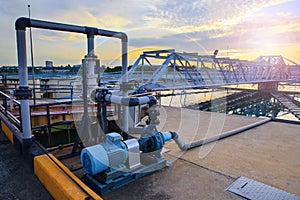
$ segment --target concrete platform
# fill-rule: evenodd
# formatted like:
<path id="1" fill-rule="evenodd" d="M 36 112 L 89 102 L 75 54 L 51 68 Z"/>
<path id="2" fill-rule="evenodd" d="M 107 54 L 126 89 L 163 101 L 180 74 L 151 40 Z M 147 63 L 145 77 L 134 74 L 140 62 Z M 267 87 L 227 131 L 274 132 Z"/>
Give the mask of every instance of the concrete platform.
<path id="1" fill-rule="evenodd" d="M 223 140 L 196 148 L 186 152 L 180 151 L 175 142 L 169 142 L 165 145 L 164 156 L 168 158 L 172 162 L 172 166 L 151 174 L 102 196 L 105 199 L 206 199 L 239 199 L 239 197 L 224 191 L 228 185 L 232 183 L 234 179 L 240 176 L 244 176 L 300 196 L 300 126 L 296 125 L 276 122 L 270 122 L 268 123 Z M 158 129 L 164 131 L 177 131 L 181 138 L 187 143 L 215 135 L 247 125 L 262 120 L 257 118 L 229 115 L 176 108 L 164 107 L 162 110 L 161 123 Z M 48 194 L 43 191 L 43 187 L 38 184 L 32 192 L 31 185 L 22 184 L 24 175 L 21 176 L 17 174 L 25 172 L 11 172 L 10 178 L 7 178 L 1 186 L 4 189 L 5 195 L 10 195 L 13 199 L 19 190 L 8 186 L 11 181 L 18 182 L 22 186 L 23 194 L 27 191 L 31 191 L 30 195 L 35 196 L 37 200 L 43 196 L 43 199 L 49 199 Z M 62 161 L 69 169 L 77 169 L 80 165 L 79 156 Z M 83 176 L 83 170 L 77 170 L 73 173 L 80 178 Z M 59 149 L 55 154 L 58 155 L 62 153 Z M 0 147 L 6 148 L 1 143 Z M 33 184 L 36 184 L 31 176 Z M 0 199 L 6 196 L 0 195 Z M 7 161 L 1 160 L 2 164 Z M 28 174 L 26 170 L 26 180 Z M 36 189 L 40 192 L 35 193 Z"/>
<path id="2" fill-rule="evenodd" d="M 49 200 L 53 199 L 51 196 L 39 181 L 30 168 L 28 164 L 24 162 L 22 158 L 19 154 L 14 148 L 12 144 L 5 138 L 3 134 L 0 133 L 0 199 L 5 200 L 12 200 L 16 199 L 25 200 L 30 199 L 34 200 L 38 200 L 42 199 L 45 200 Z"/>
<path id="3" fill-rule="evenodd" d="M 180 158 L 232 177 L 245 176 L 292 193 L 300 195 L 300 137 L 299 126 L 294 125 L 270 122 L 269 123 L 216 143 L 189 151 Z M 204 157 L 202 157 L 203 152 L 207 151 L 211 151 Z M 175 154 L 174 152 L 170 152 L 170 154 Z"/>
<path id="4" fill-rule="evenodd" d="M 225 175 L 213 171 L 187 161 L 178 160 L 170 167 L 169 167 L 138 180 L 130 184 L 102 196 L 105 199 L 116 199 L 125 200 L 129 199 L 136 200 L 158 200 L 178 199 L 182 200 L 189 199 L 219 199 L 239 199 L 239 198 L 224 191 L 224 190 L 234 179 Z"/>
<path id="5" fill-rule="evenodd" d="M 171 142 L 165 145 L 167 151 L 165 155 L 169 160 L 173 161 L 173 166 L 152 174 L 126 186 L 105 195 L 103 199 L 213 199 L 240 199 L 223 191 L 236 177 L 243 176 L 259 181 L 294 194 L 300 195 L 300 136 L 299 125 L 295 125 L 275 122 L 268 123 L 223 140 L 184 152 L 180 151 L 175 142 Z M 164 115 L 166 121 L 161 123 L 160 128 L 164 131 L 172 130 L 177 131 L 185 142 L 189 142 L 208 137 L 246 125 L 262 119 L 242 116 L 226 115 L 219 113 L 211 113 L 185 109 L 165 107 Z"/>

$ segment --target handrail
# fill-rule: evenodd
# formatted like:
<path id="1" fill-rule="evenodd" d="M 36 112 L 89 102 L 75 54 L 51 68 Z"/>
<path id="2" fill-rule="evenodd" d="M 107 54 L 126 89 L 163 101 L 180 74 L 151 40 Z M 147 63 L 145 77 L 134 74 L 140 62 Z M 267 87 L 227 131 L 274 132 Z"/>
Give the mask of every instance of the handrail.
<path id="1" fill-rule="evenodd" d="M 17 119 L 16 116 L 14 116 L 11 112 L 7 111 L 6 114 L 8 114 L 10 118 L 14 120 L 16 123 L 20 124 L 20 120 Z M 1 104 L 0 107 L 2 110 L 6 110 L 5 109 Z"/>
<path id="2" fill-rule="evenodd" d="M 13 114 L 7 109 L 7 101 L 13 100 L 13 103 L 20 107 L 21 106 L 20 102 L 14 99 L 8 95 L 1 91 L 0 92 L 0 96 L 2 96 L 3 105 L 0 105 L 1 112 L 20 130 L 22 130 L 21 123 L 21 121 Z M 20 112 L 20 108 L 19 111 Z M 20 115 L 20 113 L 18 114 Z"/>
<path id="3" fill-rule="evenodd" d="M 10 100 L 11 100 L 11 97 L 3 92 L 1 91 L 0 90 L 0 94 L 4 96 Z M 20 102 L 14 99 L 13 98 L 13 102 L 19 105 L 20 105 Z"/>
<path id="4" fill-rule="evenodd" d="M 43 103 L 36 104 L 30 105 L 30 108 L 38 107 L 47 106 L 51 106 L 65 104 L 79 103 L 83 101 L 81 100 L 75 100 L 71 101 L 67 101 L 59 102 Z"/>

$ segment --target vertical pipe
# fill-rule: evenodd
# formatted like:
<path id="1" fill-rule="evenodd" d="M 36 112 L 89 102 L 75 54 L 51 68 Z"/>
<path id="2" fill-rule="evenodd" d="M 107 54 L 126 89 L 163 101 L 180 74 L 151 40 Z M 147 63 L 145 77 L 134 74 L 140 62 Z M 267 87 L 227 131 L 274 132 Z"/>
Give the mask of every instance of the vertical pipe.
<path id="1" fill-rule="evenodd" d="M 128 79 L 127 66 L 128 64 L 127 49 L 128 51 L 127 46 L 128 41 L 127 40 L 127 36 L 124 36 L 122 39 L 122 71 L 121 86 L 123 86 L 122 96 L 127 97 L 128 95 L 128 88 L 127 90 Z M 129 107 L 125 106 L 123 106 L 123 130 L 127 135 L 129 128 L 128 126 L 129 122 Z"/>
<path id="2" fill-rule="evenodd" d="M 123 39 L 122 40 L 122 76 L 124 76 L 124 79 L 122 79 L 126 82 L 128 82 L 127 68 L 128 62 L 128 57 L 127 53 L 128 49 L 127 50 L 128 44 L 127 37 Z"/>
<path id="3" fill-rule="evenodd" d="M 84 115 L 88 115 L 88 107 L 87 90 L 87 71 L 88 59 L 84 59 L 83 58 L 82 67 L 82 92 L 84 107 Z M 87 56 L 85 57 L 87 58 Z"/>
<path id="4" fill-rule="evenodd" d="M 144 82 L 144 56 L 142 59 L 142 73 L 141 71 L 142 75 L 141 73 L 142 81 L 143 82 L 141 82 L 143 86 Z"/>
<path id="5" fill-rule="evenodd" d="M 108 133 L 108 129 L 107 126 L 108 128 L 107 119 L 107 104 L 104 102 L 102 102 L 101 105 L 101 114 L 103 114 L 99 117 L 101 117 L 101 121 L 102 129 L 104 133 L 104 135 Z M 102 135 L 103 137 L 103 134 Z"/>
<path id="6" fill-rule="evenodd" d="M 80 126 L 79 134 L 80 134 L 84 133 L 88 135 L 88 139 L 86 142 L 90 143 L 93 139 L 91 131 L 91 127 L 89 115 L 88 110 L 88 96 L 87 77 L 87 68 L 89 64 L 90 60 L 89 61 L 89 56 L 85 56 L 85 59 L 83 59 L 82 64 L 82 87 L 83 87 L 82 91 L 83 101 L 84 111 L 82 119 Z"/>
<path id="7" fill-rule="evenodd" d="M 20 86 L 28 86 L 28 79 L 27 64 L 26 57 L 27 59 L 26 50 L 26 43 L 25 34 L 25 30 L 17 30 L 17 50 L 18 56 L 19 74 L 19 82 Z"/>
<path id="8" fill-rule="evenodd" d="M 17 30 L 17 52 L 18 56 L 19 76 L 19 85 L 24 87 L 28 87 L 28 79 L 27 64 L 26 57 L 27 59 L 26 52 L 26 45 L 25 30 Z M 31 139 L 31 127 L 29 107 L 29 100 L 27 99 L 22 99 L 21 101 L 20 99 L 21 109 L 21 119 L 22 123 L 23 139 Z"/>
<path id="9" fill-rule="evenodd" d="M 94 55 L 94 35 L 91 34 L 87 34 L 87 48 L 88 50 L 87 55 Z"/>

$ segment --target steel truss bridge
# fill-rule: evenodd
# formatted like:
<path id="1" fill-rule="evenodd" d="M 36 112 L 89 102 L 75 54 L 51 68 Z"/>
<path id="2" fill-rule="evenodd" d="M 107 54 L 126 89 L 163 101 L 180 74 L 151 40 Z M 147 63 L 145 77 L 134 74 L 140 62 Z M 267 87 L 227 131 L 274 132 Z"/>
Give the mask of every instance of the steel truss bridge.
<path id="1" fill-rule="evenodd" d="M 158 90 L 212 87 L 237 84 L 248 84 L 268 82 L 300 82 L 300 65 L 292 61 L 281 56 L 262 56 L 253 61 L 225 58 L 219 58 L 214 55 L 199 55 L 196 53 L 181 53 L 177 52 L 173 49 L 168 50 L 148 51 L 143 52 L 135 62 L 127 74 L 129 82 L 135 83 L 136 88 Z"/>

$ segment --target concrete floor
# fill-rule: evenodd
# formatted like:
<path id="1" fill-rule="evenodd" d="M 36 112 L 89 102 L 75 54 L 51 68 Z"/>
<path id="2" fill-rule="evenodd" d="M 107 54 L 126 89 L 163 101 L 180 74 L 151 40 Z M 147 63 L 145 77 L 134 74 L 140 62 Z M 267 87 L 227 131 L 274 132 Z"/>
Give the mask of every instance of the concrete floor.
<path id="1" fill-rule="evenodd" d="M 300 195 L 300 130 L 298 125 L 283 123 L 270 122 L 268 123 L 223 140 L 184 152 L 180 151 L 175 142 L 169 142 L 165 146 L 167 152 L 163 154 L 173 162 L 173 166 L 152 174 L 137 181 L 103 196 L 106 199 L 239 199 L 239 198 L 224 191 L 227 186 L 236 178 L 243 176 L 259 181 L 294 194 Z M 166 131 L 177 131 L 186 143 L 209 137 L 256 122 L 263 119 L 242 116 L 226 115 L 219 113 L 211 113 L 185 109 L 165 107 L 161 117 L 161 122 L 159 130 Z"/>
<path id="2" fill-rule="evenodd" d="M 174 163 L 172 166 L 151 174 L 102 196 L 105 199 L 220 199 L 239 199 L 239 197 L 224 191 L 227 186 L 233 182 L 236 177 L 243 176 L 262 182 L 294 194 L 300 195 L 300 126 L 298 125 L 274 122 L 271 122 L 217 142 L 193 149 L 186 152 L 182 152 L 173 141 L 166 144 L 164 156 Z M 249 117 L 228 115 L 184 109 L 166 107 L 162 110 L 161 123 L 158 129 L 165 131 L 177 131 L 180 136 L 185 142 L 189 142 L 208 137 L 246 125 L 261 120 L 261 119 Z M 72 168 L 77 168 L 76 162 L 70 164 Z M 79 177 L 83 173 L 77 172 Z M 41 198 L 41 194 L 37 193 L 37 196 Z M 41 185 L 36 187 L 43 189 Z"/>
<path id="3" fill-rule="evenodd" d="M 198 165 L 180 159 L 173 163 L 173 166 L 169 167 L 151 174 L 127 185 L 113 191 L 102 196 L 105 199 L 114 199 L 125 200 L 129 199 L 134 200 L 165 200 L 178 199 L 182 200 L 189 199 L 197 200 L 204 199 L 214 199 L 218 200 L 223 199 L 239 199 L 239 198 L 224 191 L 224 190 L 234 179 L 231 177 L 210 170 Z"/>
<path id="4" fill-rule="evenodd" d="M 23 200 L 29 200 L 27 199 L 36 200 L 48 200 L 53 199 L 51 196 L 39 181 L 30 168 L 27 162 L 25 164 L 22 158 L 14 148 L 12 144 L 0 132 L 0 200 L 17 200 L 15 199 Z"/>

